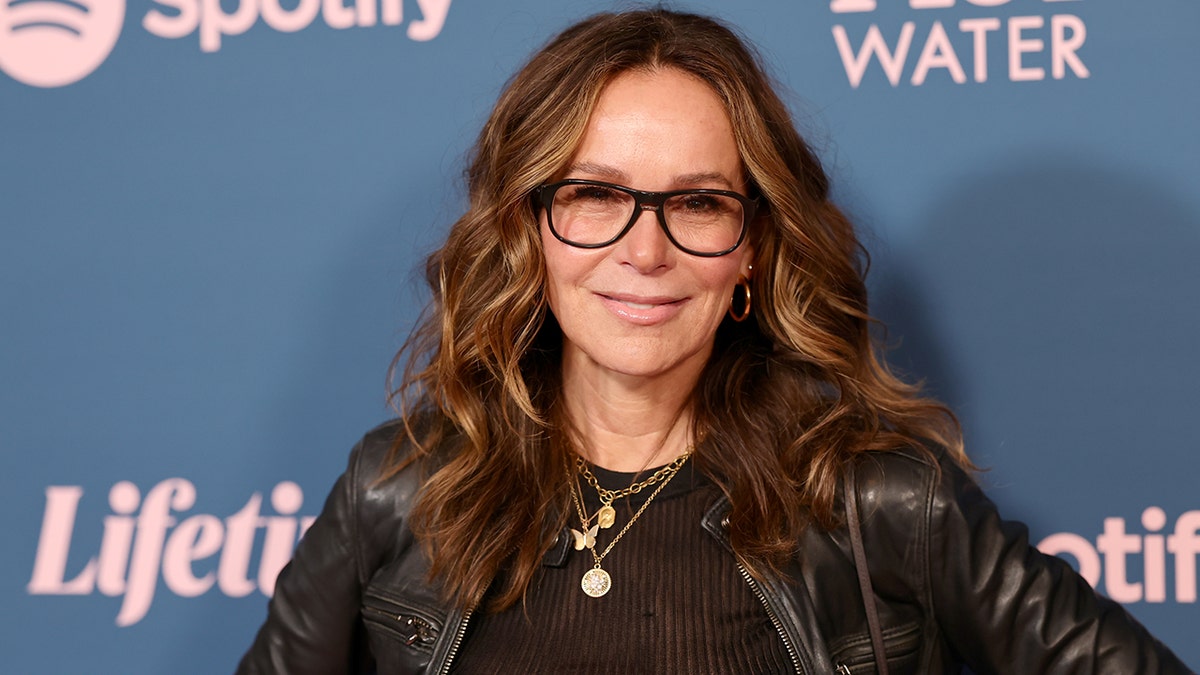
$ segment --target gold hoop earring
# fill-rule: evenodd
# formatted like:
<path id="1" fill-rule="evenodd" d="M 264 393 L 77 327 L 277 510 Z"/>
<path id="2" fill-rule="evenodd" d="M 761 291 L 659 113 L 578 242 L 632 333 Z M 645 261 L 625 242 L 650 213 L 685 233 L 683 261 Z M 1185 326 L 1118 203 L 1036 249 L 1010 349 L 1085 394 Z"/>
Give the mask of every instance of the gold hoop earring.
<path id="1" fill-rule="evenodd" d="M 750 316 L 751 310 L 751 291 L 749 279 L 744 275 L 740 275 L 735 286 L 735 292 L 730 304 L 728 311 L 730 318 L 736 322 L 741 322 L 745 320 Z M 742 292 L 743 298 L 738 303 L 737 292 L 739 288 Z M 741 307 L 740 310 L 736 309 L 740 303 Z"/>

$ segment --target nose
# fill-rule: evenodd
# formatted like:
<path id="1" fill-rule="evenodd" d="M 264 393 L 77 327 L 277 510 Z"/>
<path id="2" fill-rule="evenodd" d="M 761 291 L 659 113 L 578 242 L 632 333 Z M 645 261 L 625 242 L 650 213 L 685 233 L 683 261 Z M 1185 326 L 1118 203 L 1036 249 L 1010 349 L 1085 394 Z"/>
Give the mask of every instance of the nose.
<path id="1" fill-rule="evenodd" d="M 617 248 L 614 252 L 622 263 L 631 265 L 641 273 L 650 273 L 661 267 L 668 266 L 673 247 L 662 228 L 653 207 L 644 205 L 633 226 L 617 243 Z"/>

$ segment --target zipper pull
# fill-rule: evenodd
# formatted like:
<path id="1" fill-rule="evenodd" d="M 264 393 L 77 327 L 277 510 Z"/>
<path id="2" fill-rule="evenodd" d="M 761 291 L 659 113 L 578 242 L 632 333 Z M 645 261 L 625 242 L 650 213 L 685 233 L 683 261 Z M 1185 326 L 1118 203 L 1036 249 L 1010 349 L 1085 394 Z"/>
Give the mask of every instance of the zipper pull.
<path id="1" fill-rule="evenodd" d="M 397 618 L 406 629 L 408 634 L 404 640 L 405 644 L 410 646 L 419 641 L 424 644 L 432 643 L 434 637 L 427 624 L 422 620 L 415 617 L 409 617 L 402 615 L 398 615 Z"/>
<path id="2" fill-rule="evenodd" d="M 843 663 L 838 663 L 836 670 L 837 675 L 852 675 L 850 669 Z"/>

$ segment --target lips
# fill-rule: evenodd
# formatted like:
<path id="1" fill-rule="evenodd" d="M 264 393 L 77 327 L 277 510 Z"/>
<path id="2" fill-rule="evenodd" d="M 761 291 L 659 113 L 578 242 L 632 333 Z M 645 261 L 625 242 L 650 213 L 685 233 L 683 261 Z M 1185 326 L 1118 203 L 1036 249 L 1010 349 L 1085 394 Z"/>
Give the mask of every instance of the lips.
<path id="1" fill-rule="evenodd" d="M 652 325 L 666 321 L 676 315 L 688 299 L 671 296 L 648 296 L 619 293 L 596 293 L 608 310 L 622 320 L 639 325 Z"/>

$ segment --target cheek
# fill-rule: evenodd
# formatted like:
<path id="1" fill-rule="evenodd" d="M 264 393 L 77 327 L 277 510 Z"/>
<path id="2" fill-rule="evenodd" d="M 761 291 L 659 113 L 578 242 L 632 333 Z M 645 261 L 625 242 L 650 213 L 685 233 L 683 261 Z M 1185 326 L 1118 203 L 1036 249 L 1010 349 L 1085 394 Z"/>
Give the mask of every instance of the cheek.
<path id="1" fill-rule="evenodd" d="M 730 302 L 733 290 L 741 273 L 740 263 L 731 260 L 726 264 L 714 269 L 708 270 L 704 277 L 710 300 L 714 305 L 713 309 L 714 313 L 725 310 Z"/>
<path id="2" fill-rule="evenodd" d="M 753 252 L 748 246 L 744 246 L 729 257 L 718 259 L 723 263 L 719 270 L 713 269 L 714 284 L 719 288 L 718 293 L 722 311 L 728 310 L 740 277 L 744 275 L 749 278 L 751 272 L 748 268 L 753 258 Z"/>
<path id="3" fill-rule="evenodd" d="M 725 317 L 729 310 L 737 281 L 742 271 L 741 265 L 734 261 L 728 261 L 733 264 L 725 264 L 705 270 L 702 283 L 705 290 L 705 298 L 702 316 L 699 320 L 703 322 L 703 332 L 715 334 L 717 327 Z"/>
<path id="4" fill-rule="evenodd" d="M 543 261 L 546 272 L 546 300 L 555 315 L 561 317 L 566 308 L 563 303 L 569 301 L 569 293 L 583 275 L 583 261 L 579 260 L 580 256 L 569 250 L 549 233 L 543 219 L 541 231 Z"/>

